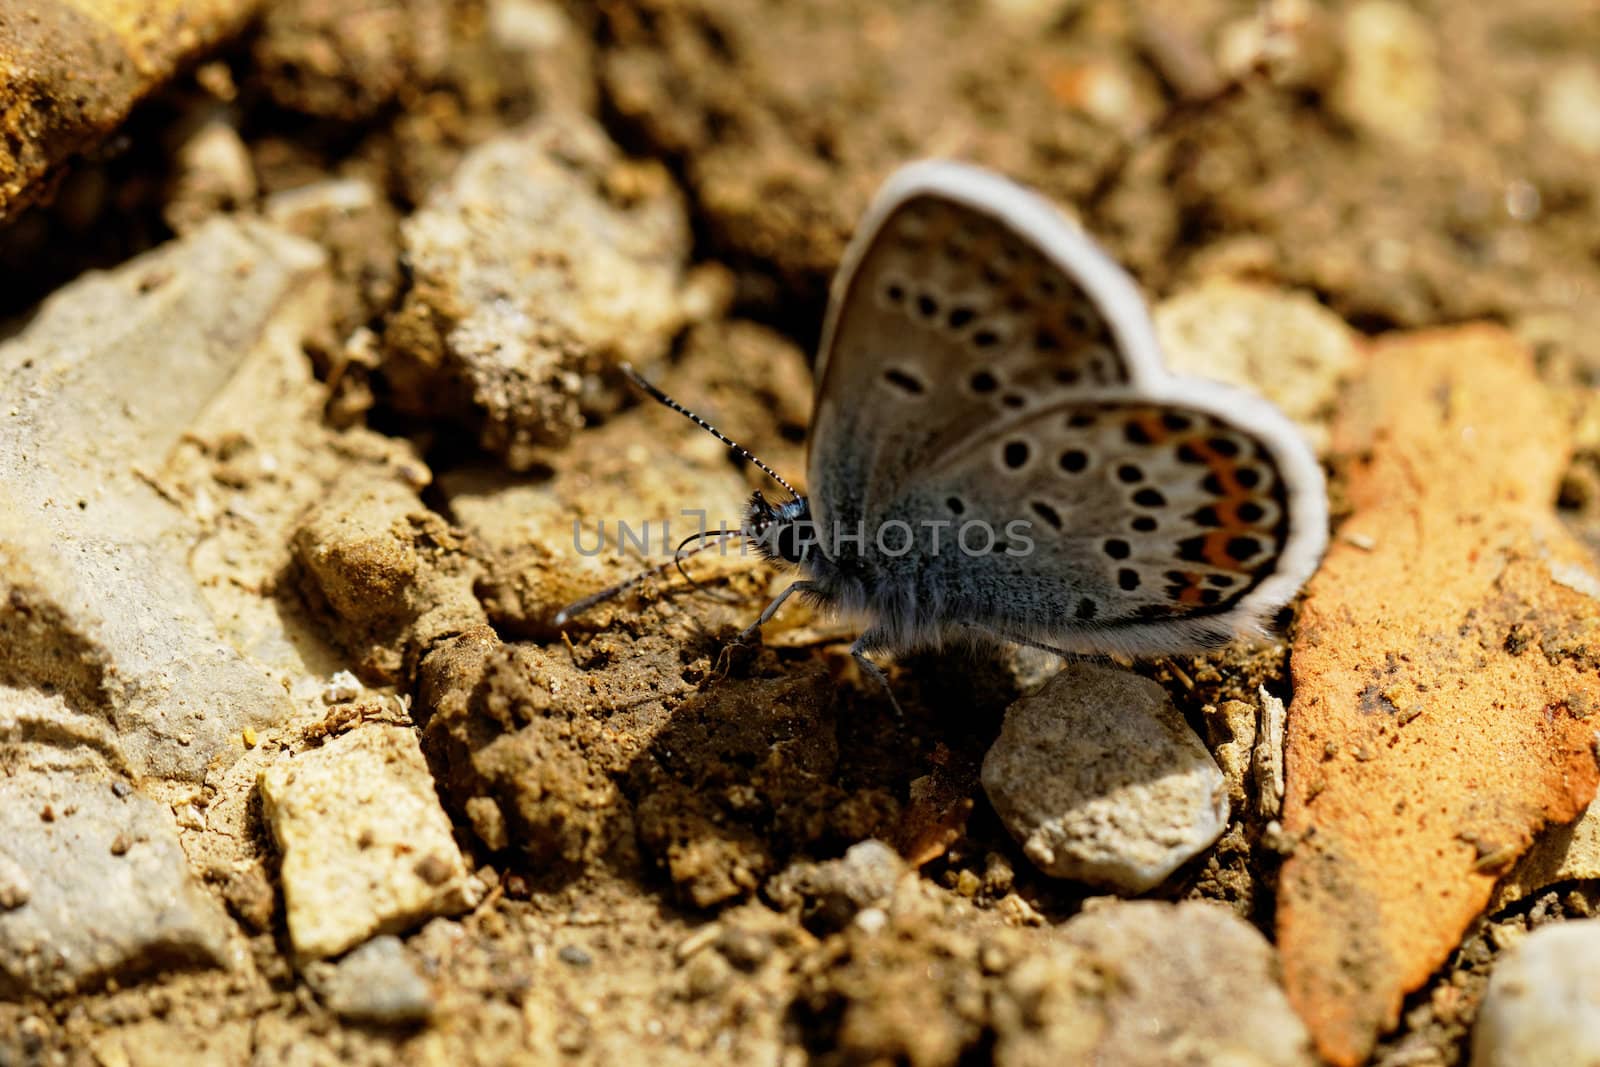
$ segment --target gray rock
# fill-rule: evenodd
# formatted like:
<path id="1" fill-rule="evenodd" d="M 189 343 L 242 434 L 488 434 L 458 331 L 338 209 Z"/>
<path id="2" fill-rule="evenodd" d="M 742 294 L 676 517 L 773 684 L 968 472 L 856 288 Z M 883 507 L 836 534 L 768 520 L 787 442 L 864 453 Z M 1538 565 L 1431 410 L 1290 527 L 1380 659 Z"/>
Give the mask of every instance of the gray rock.
<path id="1" fill-rule="evenodd" d="M 193 528 L 148 480 L 190 425 L 251 353 L 267 346 L 295 346 L 319 315 L 323 254 L 314 246 L 257 222 L 216 220 L 109 273 L 85 276 L 48 299 L 20 331 L 0 345 L 0 500 L 0 648 L 0 686 L 23 691 L 0 701 L 0 732 L 51 740 L 60 747 L 97 750 L 108 763 L 131 772 L 198 782 L 214 760 L 240 751 L 228 742 L 248 726 L 265 726 L 288 710 L 283 689 L 223 639 L 186 564 Z"/>
<path id="2" fill-rule="evenodd" d="M 399 931 L 433 916 L 467 911 L 481 897 L 480 886 L 469 874 L 412 729 L 369 723 L 295 758 L 285 757 L 263 770 L 258 781 L 265 816 L 282 853 L 281 875 L 290 937 L 301 960 L 339 954 L 381 932 Z"/>
<path id="3" fill-rule="evenodd" d="M 10 906 L 0 907 L 0 998 L 22 995 L 60 996 L 119 977 L 175 966 L 226 966 L 231 925 L 218 904 L 193 882 L 169 809 L 137 793 L 118 798 L 108 783 L 65 773 L 26 773 L 0 777 L 0 894 L 10 885 Z"/>
<path id="4" fill-rule="evenodd" d="M 1550 924 L 1535 931 L 1497 963 L 1473 1030 L 1473 1067 L 1541 1067 L 1553 1064 L 1589 1064 L 1600 1062 L 1600 919 Z"/>
<path id="5" fill-rule="evenodd" d="M 1089 911 L 1066 924 L 1052 949 L 1031 953 L 1001 978 L 994 1002 L 997 1067 L 1049 1067 L 1064 1063 L 1093 1063 L 1100 1067 L 1311 1067 L 1316 1063 L 1305 1028 L 1280 987 L 1273 949 L 1260 933 L 1223 906 L 1199 902 L 1119 902 Z"/>
<path id="6" fill-rule="evenodd" d="M 906 863 L 894 849 L 881 841 L 870 839 L 851 846 L 841 858 L 822 862 L 792 864 L 768 882 L 767 896 L 781 907 L 803 905 L 808 923 L 831 930 L 841 928 L 863 909 L 888 901 L 907 868 Z"/>
<path id="7" fill-rule="evenodd" d="M 1226 826 L 1229 811 L 1225 779 L 1212 758 L 1157 684 L 1125 671 L 1086 663 L 1067 666 L 1040 691 L 1017 701 L 1008 709 L 1001 734 L 982 763 L 982 783 L 993 806 L 1029 858 L 1046 874 L 1100 884 L 1135 893 L 1155 887 L 1181 865 L 1215 841 Z"/>
<path id="8" fill-rule="evenodd" d="M 397 936 L 383 935 L 364 943 L 334 965 L 319 965 L 315 987 L 329 1008 L 344 1019 L 383 1025 L 403 1025 L 425 1022 L 434 1011 L 433 987 L 418 968 L 417 962 Z"/>
<path id="9" fill-rule="evenodd" d="M 579 114 L 564 113 L 479 146 L 466 156 L 453 176 L 402 226 L 402 239 L 415 282 L 386 330 L 386 370 L 398 404 L 421 413 L 469 418 L 479 426 L 481 443 L 522 468 L 538 457 L 530 449 L 564 444 L 582 423 L 579 399 L 585 373 L 618 360 L 648 360 L 664 353 L 689 314 L 682 290 L 691 237 L 681 197 L 663 168 L 626 161 L 597 125 Z"/>

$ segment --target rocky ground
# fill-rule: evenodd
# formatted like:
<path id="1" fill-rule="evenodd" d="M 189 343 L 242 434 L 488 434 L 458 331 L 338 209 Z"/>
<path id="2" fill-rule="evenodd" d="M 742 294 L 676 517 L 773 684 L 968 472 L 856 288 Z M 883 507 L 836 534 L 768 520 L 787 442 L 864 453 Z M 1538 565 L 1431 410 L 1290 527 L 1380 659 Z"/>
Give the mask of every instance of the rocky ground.
<path id="1" fill-rule="evenodd" d="M 1599 1057 L 1600 836 L 1593 714 L 1600 709 L 1600 199 L 1600 18 L 1568 0 L 1527 3 L 1095 0 L 369 0 L 167 0 L 142 6 L 0 1 L 0 5 L 0 1064 L 700 1063 L 1524 1065 Z M 637 569 L 639 559 L 577 552 L 573 525 L 733 519 L 759 477 L 670 411 L 638 400 L 616 368 L 629 360 L 783 472 L 803 472 L 810 371 L 828 278 L 863 204 L 897 162 L 926 154 L 973 158 L 1041 188 L 1105 242 L 1149 293 L 1171 365 L 1262 390 L 1301 425 L 1331 472 L 1334 546 L 1273 642 L 1128 666 L 1011 652 L 910 657 L 891 670 L 904 719 L 850 663 L 849 628 L 792 603 L 756 647 L 729 647 L 783 577 L 739 556 L 699 558 L 697 588 L 661 579 L 559 628 L 559 607 Z"/>

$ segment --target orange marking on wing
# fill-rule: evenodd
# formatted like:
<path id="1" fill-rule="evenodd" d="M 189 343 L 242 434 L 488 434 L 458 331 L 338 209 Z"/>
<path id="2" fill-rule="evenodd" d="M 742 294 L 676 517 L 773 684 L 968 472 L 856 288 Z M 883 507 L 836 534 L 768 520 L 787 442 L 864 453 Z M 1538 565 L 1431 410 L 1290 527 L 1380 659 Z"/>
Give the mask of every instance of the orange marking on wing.
<path id="1" fill-rule="evenodd" d="M 1166 442 L 1171 434 L 1162 421 L 1159 413 L 1148 410 L 1134 413 L 1131 420 L 1144 432 L 1151 444 L 1161 444 Z"/>

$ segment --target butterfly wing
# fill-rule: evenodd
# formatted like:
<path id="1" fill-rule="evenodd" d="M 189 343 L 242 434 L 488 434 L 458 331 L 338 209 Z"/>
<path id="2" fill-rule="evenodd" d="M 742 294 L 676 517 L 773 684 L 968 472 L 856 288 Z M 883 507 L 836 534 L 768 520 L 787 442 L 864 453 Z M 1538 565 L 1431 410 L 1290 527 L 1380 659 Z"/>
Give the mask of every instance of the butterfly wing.
<path id="1" fill-rule="evenodd" d="M 933 162 L 908 166 L 891 178 L 869 209 L 836 278 L 819 359 L 808 477 L 818 527 L 878 529 L 886 521 L 916 518 L 986 523 L 998 532 L 1019 520 L 1034 530 L 1034 554 L 952 552 L 922 562 L 922 613 L 1056 638 L 1084 649 L 1141 651 L 1189 646 L 1244 627 L 1287 601 L 1315 565 L 1326 534 L 1321 470 L 1294 430 L 1269 404 L 1210 382 L 1172 378 L 1164 369 L 1142 299 L 1130 279 L 1046 201 L 1000 177 L 957 163 Z M 1133 497 L 1143 489 L 1165 494 L 1162 507 L 1141 509 Z M 1228 481 L 1230 464 L 1249 471 L 1248 486 Z M 1119 481 L 1129 463 L 1140 469 L 1142 485 Z"/>
<path id="2" fill-rule="evenodd" d="M 1148 653 L 1215 646 L 1258 624 L 1287 601 L 1315 567 L 1324 546 L 1325 507 L 1322 474 L 1287 420 L 1260 399 L 1211 383 L 1174 379 L 1139 390 L 1053 402 L 1001 422 L 937 459 L 887 507 L 897 514 L 950 518 L 955 536 L 918 561 L 918 597 L 942 621 L 964 623 L 1077 651 Z M 987 551 L 987 530 L 996 531 L 995 545 Z"/>
<path id="3" fill-rule="evenodd" d="M 850 521 L 867 519 L 866 500 L 891 501 L 907 476 L 1016 405 L 1093 389 L 1134 384 L 1162 373 L 1157 346 L 1139 294 L 1128 276 L 1044 199 L 989 172 L 943 160 L 907 165 L 890 178 L 867 211 L 836 276 L 816 370 L 816 389 L 808 475 L 813 498 Z M 937 408 L 937 420 L 925 418 L 927 408 Z"/>

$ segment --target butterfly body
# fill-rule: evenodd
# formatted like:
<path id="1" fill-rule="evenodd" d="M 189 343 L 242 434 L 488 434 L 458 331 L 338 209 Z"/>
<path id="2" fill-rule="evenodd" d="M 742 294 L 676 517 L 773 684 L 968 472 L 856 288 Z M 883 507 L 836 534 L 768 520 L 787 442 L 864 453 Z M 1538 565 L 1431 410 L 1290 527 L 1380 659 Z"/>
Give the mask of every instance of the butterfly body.
<path id="1" fill-rule="evenodd" d="M 819 359 L 808 472 L 810 496 L 772 505 L 757 493 L 744 527 L 772 558 L 797 565 L 803 576 L 795 589 L 817 602 L 870 620 L 856 651 L 901 651 L 984 637 L 1076 652 L 1159 653 L 1213 647 L 1254 629 L 1289 599 L 1313 569 L 1325 545 L 1326 505 L 1321 469 L 1291 424 L 1264 400 L 1243 391 L 1166 372 L 1142 300 L 1130 279 L 1046 201 L 998 176 L 957 163 L 928 161 L 901 169 L 871 205 L 836 277 Z"/>

